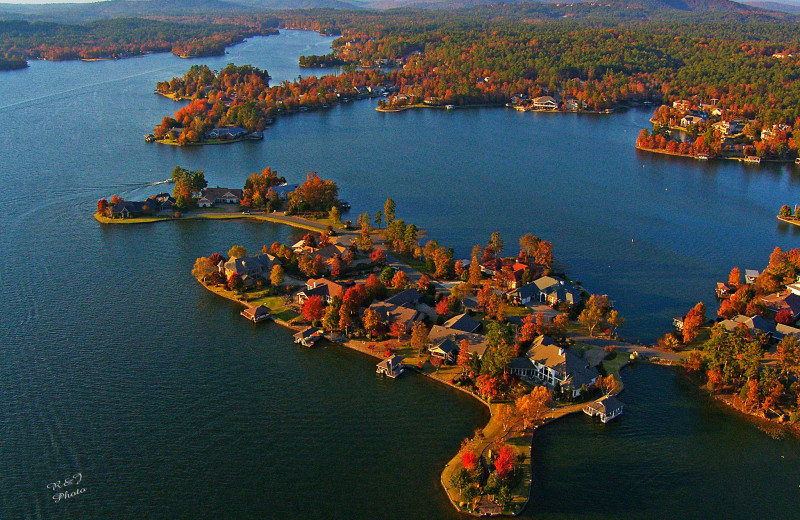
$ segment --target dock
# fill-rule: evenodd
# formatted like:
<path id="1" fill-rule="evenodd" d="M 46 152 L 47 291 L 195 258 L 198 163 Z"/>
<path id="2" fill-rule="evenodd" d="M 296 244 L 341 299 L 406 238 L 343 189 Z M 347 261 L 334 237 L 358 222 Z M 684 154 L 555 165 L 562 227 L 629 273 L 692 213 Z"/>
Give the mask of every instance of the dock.
<path id="1" fill-rule="evenodd" d="M 397 355 L 393 355 L 377 364 L 376 373 L 387 376 L 391 378 L 395 378 L 402 374 L 404 370 L 404 367 L 402 363 L 404 357 Z"/>
<path id="2" fill-rule="evenodd" d="M 270 309 L 262 305 L 254 307 L 250 307 L 242 311 L 240 314 L 246 318 L 254 323 L 258 323 L 267 320 L 271 319 Z"/>
<path id="3" fill-rule="evenodd" d="M 323 331 L 316 327 L 311 326 L 302 330 L 294 335 L 295 343 L 300 344 L 306 347 L 310 347 L 312 346 L 323 337 Z"/>
<path id="4" fill-rule="evenodd" d="M 587 404 L 583 409 L 584 413 L 590 416 L 590 417 L 599 416 L 601 421 L 605 424 L 619 415 L 623 413 L 623 403 L 612 396 L 608 396 Z"/>

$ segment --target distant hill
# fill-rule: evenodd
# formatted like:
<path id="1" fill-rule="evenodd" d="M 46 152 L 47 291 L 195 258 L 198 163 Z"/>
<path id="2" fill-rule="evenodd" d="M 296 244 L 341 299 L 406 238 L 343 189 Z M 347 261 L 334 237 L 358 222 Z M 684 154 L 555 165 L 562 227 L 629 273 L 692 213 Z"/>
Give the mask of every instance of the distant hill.
<path id="1" fill-rule="evenodd" d="M 727 0 L 602 0 L 598 2 L 594 0 L 532 0 L 536 2 L 550 4 L 575 4 L 595 2 L 612 6 L 617 6 L 622 9 L 636 8 L 651 11 L 715 12 L 744 13 L 756 12 L 757 10 L 751 6 Z M 443 9 L 467 7 L 484 4 L 499 3 L 495 0 L 374 0 L 364 7 L 375 9 L 384 9 L 404 7 L 422 7 Z M 522 1 L 506 0 L 505 3 L 522 3 Z"/>
<path id="2" fill-rule="evenodd" d="M 313 9 L 317 8 L 326 9 L 359 9 L 363 7 L 363 2 L 347 2 L 339 0 L 231 0 L 235 3 L 259 9 Z"/>
<path id="3" fill-rule="evenodd" d="M 783 12 L 791 14 L 800 14 L 800 5 L 775 2 L 761 1 L 744 1 L 743 3 L 750 6 L 773 11 Z"/>
<path id="4" fill-rule="evenodd" d="M 0 4 L 0 17 L 9 18 L 22 18 L 33 21 L 49 21 L 67 23 L 78 23 L 93 20 L 149 16 L 180 16 L 249 13 L 255 11 L 251 7 L 222 0 L 110 0 L 90 3 L 28 4 Z"/>

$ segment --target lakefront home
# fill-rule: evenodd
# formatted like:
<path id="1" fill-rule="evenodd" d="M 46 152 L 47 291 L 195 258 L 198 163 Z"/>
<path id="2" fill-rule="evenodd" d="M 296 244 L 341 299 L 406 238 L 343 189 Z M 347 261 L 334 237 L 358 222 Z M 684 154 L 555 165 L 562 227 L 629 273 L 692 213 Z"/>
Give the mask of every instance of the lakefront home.
<path id="1" fill-rule="evenodd" d="M 300 291 L 295 294 L 295 299 L 297 303 L 302 305 L 306 300 L 314 296 L 320 296 L 323 302 L 330 303 L 333 298 L 337 296 L 341 298 L 344 294 L 346 286 L 325 278 L 309 279 L 306 284 L 306 288 Z"/>
<path id="2" fill-rule="evenodd" d="M 236 274 L 240 276 L 243 282 L 247 285 L 254 283 L 257 278 L 263 278 L 268 280 L 272 269 L 275 265 L 280 265 L 280 260 L 269 254 L 261 254 L 251 257 L 231 258 L 218 267 L 223 271 L 228 279 L 231 275 Z"/>
<path id="3" fill-rule="evenodd" d="M 206 208 L 213 207 L 215 203 L 238 204 L 243 196 L 243 189 L 232 189 L 216 187 L 203 190 L 202 194 L 197 203 L 199 207 Z"/>
<path id="4" fill-rule="evenodd" d="M 559 106 L 557 101 L 551 96 L 540 96 L 533 99 L 533 105 L 535 109 L 546 110 L 557 110 Z"/>
<path id="5" fill-rule="evenodd" d="M 533 343 L 526 356 L 534 367 L 534 374 L 530 375 L 519 374 L 539 381 L 550 387 L 560 386 L 561 390 L 568 393 L 573 397 L 578 397 L 583 391 L 594 383 L 599 376 L 597 369 L 591 366 L 583 359 L 579 357 L 571 351 L 564 348 L 557 344 L 553 339 L 546 336 L 539 336 Z M 510 372 L 515 373 L 512 368 Z"/>

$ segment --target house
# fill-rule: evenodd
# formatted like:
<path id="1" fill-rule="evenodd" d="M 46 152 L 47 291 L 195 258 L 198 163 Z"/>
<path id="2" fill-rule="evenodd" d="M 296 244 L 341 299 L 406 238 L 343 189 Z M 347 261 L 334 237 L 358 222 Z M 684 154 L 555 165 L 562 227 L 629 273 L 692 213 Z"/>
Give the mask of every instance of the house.
<path id="1" fill-rule="evenodd" d="M 283 184 L 277 186 L 273 186 L 268 188 L 277 194 L 279 200 L 287 200 L 289 194 L 295 191 L 298 187 L 298 185 L 294 184 L 283 183 Z"/>
<path id="2" fill-rule="evenodd" d="M 721 121 L 716 123 L 711 126 L 720 132 L 723 136 L 730 136 L 735 135 L 742 132 L 744 128 L 744 123 L 740 121 Z"/>
<path id="3" fill-rule="evenodd" d="M 257 278 L 261 277 L 267 280 L 274 265 L 280 265 L 280 261 L 275 257 L 269 254 L 261 254 L 251 257 L 231 258 L 222 265 L 227 278 L 234 274 L 238 274 L 246 285 Z"/>
<path id="4" fill-rule="evenodd" d="M 459 351 L 459 346 L 452 338 L 448 338 L 435 346 L 428 349 L 432 359 L 440 360 L 443 363 L 448 363 L 452 364 L 456 361 Z"/>
<path id="5" fill-rule="evenodd" d="M 692 102 L 688 100 L 677 100 L 679 101 L 674 101 L 672 104 L 673 108 L 678 109 L 676 110 L 686 111 L 690 110 L 691 106 L 692 106 Z"/>
<path id="6" fill-rule="evenodd" d="M 533 301 L 538 301 L 540 297 L 541 292 L 538 286 L 534 283 L 531 283 L 515 289 L 506 294 L 511 302 L 516 304 L 525 305 Z"/>
<path id="7" fill-rule="evenodd" d="M 540 96 L 533 99 L 533 105 L 535 109 L 548 110 L 557 110 L 559 106 L 557 101 L 553 97 L 549 96 Z"/>
<path id="8" fill-rule="evenodd" d="M 443 323 L 443 327 L 463 332 L 474 333 L 483 325 L 481 323 L 475 320 L 465 313 L 454 316 Z"/>
<path id="9" fill-rule="evenodd" d="M 141 216 L 142 215 L 150 212 L 155 208 L 150 208 L 145 201 L 121 201 L 109 205 L 109 211 L 111 218 L 120 218 L 124 219 Z"/>
<path id="10" fill-rule="evenodd" d="M 237 126 L 232 127 L 223 127 L 215 128 L 206 134 L 206 138 L 211 139 L 223 139 L 223 140 L 240 138 L 244 136 L 248 133 L 245 129 Z"/>
<path id="11" fill-rule="evenodd" d="M 370 305 L 369 309 L 379 314 L 383 320 L 389 325 L 396 323 L 401 323 L 410 331 L 415 322 L 424 320 L 424 315 L 415 309 L 410 307 L 400 306 L 385 302 L 376 302 Z"/>
<path id="12" fill-rule="evenodd" d="M 483 356 L 488 346 L 485 336 L 478 334 L 464 332 L 436 325 L 434 325 L 429 332 L 429 349 L 440 345 L 445 341 L 449 339 L 460 347 L 461 340 L 467 340 L 470 354 L 477 354 L 479 358 Z"/>
<path id="13" fill-rule="evenodd" d="M 308 347 L 312 346 L 323 337 L 323 331 L 315 327 L 308 327 L 298 332 L 293 336 L 295 343 Z"/>
<path id="14" fill-rule="evenodd" d="M 745 269 L 745 283 L 747 284 L 751 284 L 755 283 L 756 280 L 760 274 L 760 272 L 756 270 L 749 269 Z"/>
<path id="15" fill-rule="evenodd" d="M 267 320 L 271 317 L 270 313 L 270 309 L 262 305 L 258 305 L 260 306 L 250 307 L 242 311 L 240 314 L 254 323 L 258 323 L 262 321 Z"/>
<path id="16" fill-rule="evenodd" d="M 796 335 L 800 336 L 800 329 L 782 324 L 776 324 L 765 319 L 759 316 L 750 317 L 742 315 L 738 315 L 732 319 L 720 321 L 719 324 L 729 332 L 733 332 L 742 325 L 743 325 L 754 334 L 758 335 L 765 334 L 770 343 L 777 343 L 787 335 Z"/>
<path id="17" fill-rule="evenodd" d="M 309 279 L 306 284 L 306 288 L 295 294 L 295 298 L 298 304 L 303 304 L 305 301 L 313 296 L 320 296 L 324 303 L 330 303 L 333 298 L 337 296 L 341 298 L 344 294 L 346 287 L 342 284 L 323 278 L 317 279 Z"/>
<path id="18" fill-rule="evenodd" d="M 702 124 L 706 120 L 699 116 L 691 115 L 686 115 L 681 119 L 680 124 L 683 127 L 688 127 L 694 124 Z"/>
<path id="19" fill-rule="evenodd" d="M 582 296 L 581 291 L 569 282 L 555 277 L 545 276 L 534 281 L 534 283 L 539 290 L 539 299 L 540 303 L 546 303 L 554 307 L 565 301 L 570 307 L 575 305 L 581 300 Z"/>
<path id="20" fill-rule="evenodd" d="M 566 98 L 564 102 L 564 106 L 565 110 L 573 111 L 577 111 L 579 108 L 579 103 L 577 99 L 571 98 Z"/>
<path id="21" fill-rule="evenodd" d="M 599 416 L 601 421 L 604 423 L 608 422 L 619 415 L 623 412 L 623 404 L 613 396 L 608 396 L 598 400 L 587 404 L 583 409 L 584 413 L 590 416 Z"/>
<path id="22" fill-rule="evenodd" d="M 532 379 L 537 379 L 550 387 L 559 386 L 563 392 L 567 393 L 573 397 L 579 396 L 583 391 L 594 383 L 599 376 L 599 372 L 584 360 L 572 352 L 560 346 L 551 338 L 544 336 L 539 336 L 533 343 L 527 355 L 536 370 Z"/>
<path id="23" fill-rule="evenodd" d="M 761 134 L 761 138 L 762 140 L 774 137 L 774 136 L 780 132 L 787 132 L 791 130 L 791 127 L 782 123 L 777 124 L 773 124 L 771 128 L 766 129 L 762 129 Z"/>
<path id="24" fill-rule="evenodd" d="M 800 296 L 800 282 L 797 282 L 786 286 L 788 287 L 786 288 L 793 294 Z"/>
<path id="25" fill-rule="evenodd" d="M 800 295 L 790 290 L 786 292 L 772 294 L 762 298 L 761 301 L 769 309 L 772 320 L 780 312 L 787 309 L 791 314 L 791 321 L 794 323 L 800 316 Z"/>
<path id="26" fill-rule="evenodd" d="M 380 362 L 377 366 L 376 373 L 390 377 L 395 378 L 402 374 L 404 367 L 402 364 L 404 357 L 397 355 L 393 355 L 388 358 Z"/>
<path id="27" fill-rule="evenodd" d="M 727 284 L 722 282 L 717 282 L 716 293 L 718 299 L 725 299 L 729 298 L 732 292 L 732 288 Z"/>
<path id="28" fill-rule="evenodd" d="M 243 196 L 243 190 L 239 189 L 218 188 L 208 188 L 202 191 L 202 195 L 198 201 L 198 206 L 207 208 L 212 206 L 217 203 L 238 204 Z"/>
<path id="29" fill-rule="evenodd" d="M 508 366 L 508 372 L 513 375 L 520 377 L 531 379 L 537 374 L 537 370 L 532 361 L 526 355 L 521 357 L 517 357 L 512 359 Z"/>
<path id="30" fill-rule="evenodd" d="M 422 297 L 422 295 L 416 288 L 411 288 L 400 292 L 386 299 L 384 302 L 398 306 L 412 306 L 418 303 Z"/>

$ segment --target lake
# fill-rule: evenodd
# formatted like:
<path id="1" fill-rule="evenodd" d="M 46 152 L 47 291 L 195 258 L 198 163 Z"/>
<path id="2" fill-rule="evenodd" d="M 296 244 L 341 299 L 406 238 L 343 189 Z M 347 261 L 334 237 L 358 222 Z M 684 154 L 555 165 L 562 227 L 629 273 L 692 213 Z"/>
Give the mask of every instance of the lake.
<path id="1" fill-rule="evenodd" d="M 59 518 L 458 518 L 438 485 L 439 473 L 463 439 L 488 420 L 486 409 L 464 395 L 414 375 L 388 382 L 374 376 L 374 360 L 333 345 L 311 350 L 296 348 L 288 331 L 272 324 L 256 328 L 239 317 L 237 307 L 205 291 L 189 276 L 194 259 L 239 244 L 252 250 L 297 236 L 292 229 L 261 222 L 188 222 L 127 227 L 101 226 L 91 218 L 97 199 L 117 194 L 133 199 L 158 191 L 174 166 L 205 170 L 210 186 L 241 186 L 246 175 L 269 166 L 296 182 L 312 170 L 338 182 L 355 215 L 380 208 L 387 196 L 396 199 L 399 216 L 428 230 L 428 236 L 466 256 L 473 244 L 500 230 L 511 255 L 520 236 L 529 231 L 554 242 L 558 265 L 594 292 L 609 293 L 628 320 L 622 334 L 649 342 L 669 329 L 670 319 L 701 299 L 712 303 L 713 281 L 726 279 L 731 266 L 762 268 L 775 245 L 797 248 L 800 228 L 779 225 L 774 217 L 780 204 L 792 203 L 800 180 L 794 166 L 746 167 L 737 163 L 697 162 L 638 153 L 631 145 L 650 112 L 635 110 L 609 116 L 516 113 L 502 109 L 376 113 L 374 100 L 279 119 L 260 142 L 186 149 L 145 143 L 142 136 L 181 105 L 152 93 L 156 82 L 184 73 L 193 62 L 220 68 L 230 61 L 267 68 L 275 83 L 310 72 L 296 66 L 299 54 L 326 54 L 333 39 L 307 32 L 283 30 L 279 36 L 252 39 L 221 57 L 185 61 L 165 53 L 121 61 L 32 63 L 29 69 L 0 74 L 0 219 L 2 310 L 0 316 L 0 459 L 6 478 L 0 494 L 0 518 L 42 519 Z M 544 428 L 534 440 L 535 498 L 524 516 L 581 518 L 724 517 L 792 516 L 800 505 L 797 440 L 773 440 L 748 421 L 718 407 L 671 373 L 651 366 L 624 371 L 626 415 L 603 428 L 580 415 Z M 84 493 L 55 502 L 47 485 L 79 473 Z"/>

